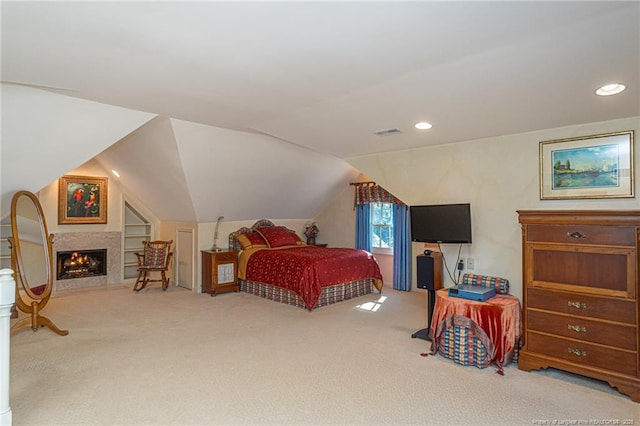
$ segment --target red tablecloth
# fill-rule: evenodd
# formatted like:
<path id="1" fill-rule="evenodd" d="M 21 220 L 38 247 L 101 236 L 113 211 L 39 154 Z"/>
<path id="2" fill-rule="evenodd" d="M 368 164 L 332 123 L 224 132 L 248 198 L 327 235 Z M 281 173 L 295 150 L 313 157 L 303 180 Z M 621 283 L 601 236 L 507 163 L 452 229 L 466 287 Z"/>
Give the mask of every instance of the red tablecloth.
<path id="1" fill-rule="evenodd" d="M 519 299 L 512 295 L 500 294 L 484 302 L 480 302 L 454 297 L 449 297 L 447 288 L 436 291 L 436 298 L 430 332 L 432 340 L 432 352 L 437 353 L 440 335 L 448 328 L 453 325 L 458 325 L 472 329 L 476 337 L 480 339 L 483 343 L 492 363 L 502 371 L 502 366 L 510 362 L 522 334 L 522 312 Z"/>

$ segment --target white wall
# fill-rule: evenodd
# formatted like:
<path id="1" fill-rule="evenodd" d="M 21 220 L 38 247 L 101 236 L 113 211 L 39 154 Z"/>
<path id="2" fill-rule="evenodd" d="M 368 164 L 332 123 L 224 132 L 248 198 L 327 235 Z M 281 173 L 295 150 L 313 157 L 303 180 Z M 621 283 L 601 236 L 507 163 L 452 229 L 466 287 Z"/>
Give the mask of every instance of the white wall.
<path id="1" fill-rule="evenodd" d="M 79 233 L 103 233 L 114 232 L 121 236 L 118 247 L 114 247 L 113 252 L 118 254 L 120 266 L 123 262 L 122 239 L 124 204 L 125 199 L 152 223 L 152 239 L 158 238 L 161 226 L 156 216 L 143 205 L 133 194 L 129 193 L 119 179 L 106 170 L 95 160 L 91 160 L 67 174 L 74 175 L 107 178 L 107 224 L 58 224 L 58 207 L 59 195 L 58 178 L 37 193 L 42 206 L 49 232 L 58 236 L 53 240 L 62 240 L 60 234 Z M 110 284 L 121 282 L 123 278 L 123 269 L 118 267 L 116 275 L 108 278 Z"/>
<path id="2" fill-rule="evenodd" d="M 409 205 L 470 202 L 472 211 L 473 244 L 463 245 L 462 256 L 475 258 L 474 272 L 501 276 L 510 280 L 513 294 L 522 298 L 521 231 L 516 211 L 528 209 L 639 209 L 640 204 L 636 198 L 569 200 L 539 200 L 539 141 L 629 130 L 634 130 L 636 139 L 640 133 L 640 117 L 623 119 L 464 142 L 453 144 L 352 158 L 347 161 Z M 450 269 L 454 268 L 458 245 L 442 245 Z M 336 214 L 323 213 L 333 218 L 323 226 L 340 227 L 344 225 L 331 225 L 341 221 Z M 424 245 L 413 243 L 413 258 L 423 250 Z M 344 212 L 343 223 L 352 223 L 352 211 Z M 638 166 L 634 177 L 638 183 Z M 415 289 L 415 259 L 413 283 Z M 446 277 L 445 285 L 451 284 Z M 638 159 L 638 149 L 634 157 Z"/>
<path id="3" fill-rule="evenodd" d="M 328 243 L 330 247 L 355 247 L 355 230 L 354 187 L 348 184 L 344 189 L 315 219 L 317 225 L 320 231 L 317 239 L 319 242 Z M 392 287 L 393 281 L 393 256 L 385 254 L 373 253 L 378 262 L 383 278 L 383 282 L 385 286 Z M 353 182 L 359 182 L 372 180 L 367 176 L 361 173 Z"/>
<path id="4" fill-rule="evenodd" d="M 196 272 L 200 265 L 200 252 L 195 250 L 198 246 L 198 237 L 197 230 L 198 226 L 196 222 L 182 222 L 164 221 L 159 223 L 159 228 L 154 239 L 165 240 L 169 240 L 173 241 L 172 246 L 172 250 L 174 254 L 171 263 L 168 273 L 170 280 L 170 285 L 177 285 L 177 278 L 175 277 L 176 269 L 176 265 L 178 261 L 178 230 L 183 230 L 187 229 L 192 231 L 193 235 L 193 251 L 192 265 L 193 291 L 198 291 L 198 281 Z"/>
<path id="5" fill-rule="evenodd" d="M 158 230 L 159 222 L 154 214 L 150 211 L 132 194 L 126 191 L 120 180 L 107 171 L 96 160 L 91 160 L 67 174 L 93 177 L 106 177 L 108 181 L 108 187 L 107 224 L 58 224 L 58 178 L 52 182 L 38 193 L 50 233 L 79 232 L 105 232 L 114 231 L 121 232 L 123 227 L 123 203 L 125 198 L 148 219 L 152 222 L 154 230 Z"/>
<path id="6" fill-rule="evenodd" d="M 315 219 L 319 232 L 317 239 L 318 242 L 327 243 L 332 247 L 355 247 L 355 222 L 354 199 L 354 186 L 346 185 L 344 189 Z"/>

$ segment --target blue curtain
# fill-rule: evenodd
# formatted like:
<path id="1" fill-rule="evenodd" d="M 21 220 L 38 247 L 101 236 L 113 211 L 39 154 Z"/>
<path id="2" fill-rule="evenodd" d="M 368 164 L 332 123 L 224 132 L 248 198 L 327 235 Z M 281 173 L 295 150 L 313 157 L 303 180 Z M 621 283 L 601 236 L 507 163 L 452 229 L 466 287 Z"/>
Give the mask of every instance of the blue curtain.
<path id="1" fill-rule="evenodd" d="M 370 220 L 370 204 L 360 204 L 355 207 L 356 213 L 356 221 L 355 226 L 356 230 L 355 241 L 355 247 L 358 249 L 362 249 L 371 252 Z"/>
<path id="2" fill-rule="evenodd" d="M 412 251 L 410 232 L 409 213 L 407 205 L 393 204 L 393 211 L 394 241 L 394 268 L 393 288 L 398 290 L 411 291 Z"/>

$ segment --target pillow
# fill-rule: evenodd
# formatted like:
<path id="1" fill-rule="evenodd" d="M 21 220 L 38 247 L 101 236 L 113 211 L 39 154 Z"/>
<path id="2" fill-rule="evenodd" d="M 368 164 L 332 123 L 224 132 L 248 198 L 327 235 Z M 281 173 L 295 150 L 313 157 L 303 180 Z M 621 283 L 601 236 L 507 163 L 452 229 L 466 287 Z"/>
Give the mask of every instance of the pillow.
<path id="1" fill-rule="evenodd" d="M 504 278 L 492 276 L 479 275 L 475 274 L 467 273 L 463 275 L 462 284 L 468 284 L 477 286 L 488 287 L 495 287 L 497 294 L 508 294 L 509 290 L 510 284 L 508 280 Z"/>
<path id="2" fill-rule="evenodd" d="M 241 234 L 234 236 L 240 245 L 243 250 L 253 248 L 264 247 L 268 247 L 267 243 L 263 237 L 257 232 L 250 232 L 252 233 Z"/>
<path id="3" fill-rule="evenodd" d="M 267 243 L 271 248 L 279 247 L 289 245 L 297 245 L 299 238 L 296 238 L 295 233 L 292 233 L 290 230 L 283 226 L 274 226 L 270 227 L 261 227 L 256 230 L 263 236 Z"/>

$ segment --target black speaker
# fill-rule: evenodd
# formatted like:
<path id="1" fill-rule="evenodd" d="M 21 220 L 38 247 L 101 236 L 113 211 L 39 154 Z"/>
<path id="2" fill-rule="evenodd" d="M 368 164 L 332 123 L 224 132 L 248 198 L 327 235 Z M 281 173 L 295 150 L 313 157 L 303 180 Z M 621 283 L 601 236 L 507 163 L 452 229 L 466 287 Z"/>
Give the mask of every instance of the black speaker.
<path id="1" fill-rule="evenodd" d="M 434 290 L 434 259 L 430 256 L 425 255 L 421 255 L 417 257 L 417 287 L 423 289 Z"/>
<path id="2" fill-rule="evenodd" d="M 441 268 L 440 267 L 441 257 L 434 255 L 437 254 L 433 252 L 429 255 L 421 255 L 417 256 L 417 287 L 422 289 L 435 290 L 442 288 Z"/>
<path id="3" fill-rule="evenodd" d="M 427 289 L 427 328 L 422 329 L 412 334 L 413 338 L 420 338 L 426 340 L 432 340 L 429 336 L 433 311 L 435 303 L 435 291 L 442 288 L 442 266 L 443 264 L 441 252 L 429 251 L 428 255 L 425 249 L 425 254 L 417 256 L 417 287 L 423 289 Z"/>

